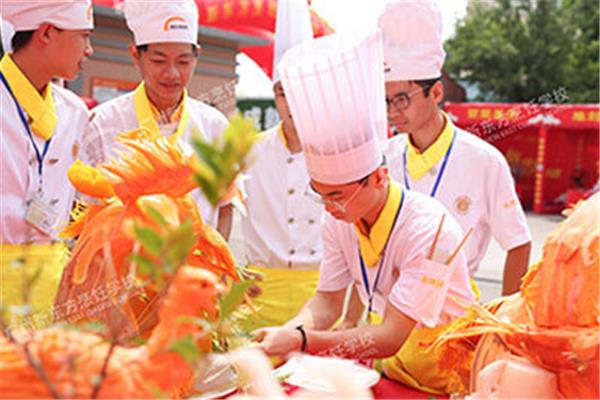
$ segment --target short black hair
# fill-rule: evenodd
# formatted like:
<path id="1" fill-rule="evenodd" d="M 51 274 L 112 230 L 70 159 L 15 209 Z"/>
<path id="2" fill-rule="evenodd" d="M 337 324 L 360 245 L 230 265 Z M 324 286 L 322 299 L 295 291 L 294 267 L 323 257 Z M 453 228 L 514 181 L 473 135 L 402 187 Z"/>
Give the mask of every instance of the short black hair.
<path id="1" fill-rule="evenodd" d="M 428 97 L 432 86 L 438 81 L 441 81 L 441 77 L 438 78 L 422 80 L 417 80 L 411 81 L 414 83 L 420 86 L 423 90 L 424 97 Z"/>
<path id="2" fill-rule="evenodd" d="M 372 172 L 356 181 L 359 185 L 364 186 L 362 187 L 366 186 L 370 177 L 375 171 Z M 386 165 L 386 159 L 385 155 L 382 155 L 382 160 L 378 168 L 382 167 Z"/>
<path id="3" fill-rule="evenodd" d="M 138 54 L 139 54 L 142 52 L 148 51 L 148 44 L 143 44 L 145 45 L 140 45 L 136 46 Z M 192 51 L 195 57 L 199 56 L 198 55 L 198 47 L 192 44 L 190 44 L 192 47 Z"/>
<path id="4" fill-rule="evenodd" d="M 27 31 L 20 31 L 15 33 L 11 40 L 12 52 L 16 52 L 25 47 L 31 40 L 35 31 L 36 30 L 31 30 Z"/>

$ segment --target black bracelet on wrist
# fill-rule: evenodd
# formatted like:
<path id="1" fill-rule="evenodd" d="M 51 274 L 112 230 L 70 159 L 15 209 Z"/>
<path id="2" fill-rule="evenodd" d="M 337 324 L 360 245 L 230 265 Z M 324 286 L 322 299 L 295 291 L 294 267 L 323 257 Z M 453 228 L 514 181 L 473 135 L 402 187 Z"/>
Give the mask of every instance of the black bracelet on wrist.
<path id="1" fill-rule="evenodd" d="M 305 330 L 302 324 L 295 327 L 301 334 L 302 338 L 302 342 L 300 351 L 303 352 L 305 352 L 307 345 L 307 335 Z"/>

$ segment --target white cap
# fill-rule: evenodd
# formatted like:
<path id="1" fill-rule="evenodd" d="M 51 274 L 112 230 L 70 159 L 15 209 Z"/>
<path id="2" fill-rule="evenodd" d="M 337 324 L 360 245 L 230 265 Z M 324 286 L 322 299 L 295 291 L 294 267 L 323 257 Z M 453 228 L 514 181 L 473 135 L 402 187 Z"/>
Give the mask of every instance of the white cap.
<path id="1" fill-rule="evenodd" d="M 154 43 L 188 43 L 197 45 L 198 29 L 198 11 L 196 3 L 192 0 L 169 0 L 153 1 L 125 0 L 124 11 L 127 24 L 134 35 L 135 42 L 137 46 Z"/>
<path id="2" fill-rule="evenodd" d="M 2 42 L 2 48 L 4 53 L 12 51 L 12 46 L 11 42 L 15 32 L 13 26 L 2 18 L 0 16 L 0 34 Z"/>
<path id="3" fill-rule="evenodd" d="M 291 1 L 278 1 L 276 22 L 273 64 L 273 84 L 281 79 L 280 78 L 277 69 L 278 64 L 287 50 L 305 41 L 313 39 L 313 32 L 311 22 L 310 13 L 307 1 Z"/>
<path id="4" fill-rule="evenodd" d="M 382 40 L 382 32 L 378 31 L 360 39 L 339 35 L 330 35 L 304 43 L 289 50 L 279 65 L 279 73 L 293 119 L 301 141 L 310 177 L 318 182 L 326 184 L 343 184 L 359 180 L 374 171 L 383 162 L 380 141 L 386 136 L 386 113 L 384 89 Z"/>
<path id="5" fill-rule="evenodd" d="M 437 3 L 433 1 L 422 1 L 400 2 L 387 3 L 383 13 L 379 19 L 379 27 L 383 30 L 384 42 L 384 57 L 386 64 L 385 81 L 406 81 L 432 79 L 440 77 L 446 53 L 443 48 L 442 37 L 443 26 L 441 13 Z"/>
<path id="6" fill-rule="evenodd" d="M 64 0 L 28 1 L 0 0 L 0 14 L 4 20 L 8 21 L 13 27 L 16 32 L 34 30 L 44 23 L 49 23 L 61 29 L 69 30 L 90 29 L 94 29 L 93 12 L 93 7 L 90 0 Z"/>

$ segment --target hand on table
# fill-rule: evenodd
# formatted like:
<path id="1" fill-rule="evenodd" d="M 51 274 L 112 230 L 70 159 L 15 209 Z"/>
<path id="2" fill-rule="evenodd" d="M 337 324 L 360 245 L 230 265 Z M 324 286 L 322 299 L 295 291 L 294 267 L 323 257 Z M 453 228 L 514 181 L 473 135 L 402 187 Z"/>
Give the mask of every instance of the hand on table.
<path id="1" fill-rule="evenodd" d="M 276 355 L 284 356 L 295 351 L 300 351 L 302 344 L 302 335 L 300 331 L 294 328 L 286 327 L 268 327 L 259 329 L 253 332 L 254 340 L 259 343 L 259 347 L 269 356 Z"/>

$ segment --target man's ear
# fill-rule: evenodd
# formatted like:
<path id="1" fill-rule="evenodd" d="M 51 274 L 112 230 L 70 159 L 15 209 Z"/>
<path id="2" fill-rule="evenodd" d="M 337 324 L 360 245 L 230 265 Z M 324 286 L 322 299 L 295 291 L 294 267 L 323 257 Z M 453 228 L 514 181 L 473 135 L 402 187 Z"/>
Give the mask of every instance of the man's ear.
<path id="1" fill-rule="evenodd" d="M 443 102 L 444 98 L 444 86 L 442 81 L 438 79 L 438 81 L 434 83 L 430 90 L 430 97 L 431 95 L 436 104 L 439 104 Z"/>
<path id="2" fill-rule="evenodd" d="M 376 188 L 380 189 L 384 187 L 387 183 L 389 179 L 388 176 L 388 167 L 384 166 L 381 166 L 376 170 L 374 175 L 375 179 L 375 184 Z"/>
<path id="3" fill-rule="evenodd" d="M 54 26 L 49 23 L 42 23 L 35 31 L 33 35 L 32 40 L 40 44 L 47 44 L 51 41 L 54 36 L 58 31 Z"/>
<path id="4" fill-rule="evenodd" d="M 135 44 L 131 43 L 128 49 L 133 62 L 136 67 L 139 66 L 139 57 L 140 55 Z"/>

